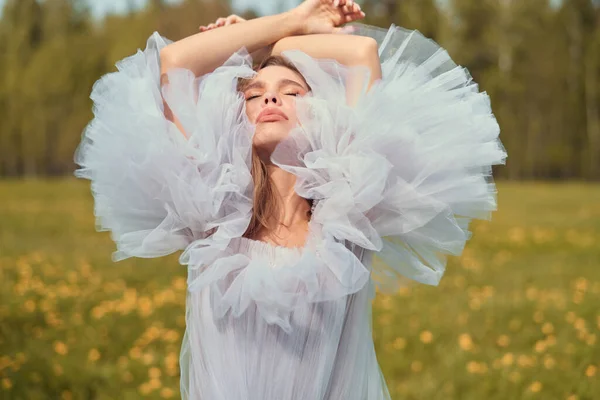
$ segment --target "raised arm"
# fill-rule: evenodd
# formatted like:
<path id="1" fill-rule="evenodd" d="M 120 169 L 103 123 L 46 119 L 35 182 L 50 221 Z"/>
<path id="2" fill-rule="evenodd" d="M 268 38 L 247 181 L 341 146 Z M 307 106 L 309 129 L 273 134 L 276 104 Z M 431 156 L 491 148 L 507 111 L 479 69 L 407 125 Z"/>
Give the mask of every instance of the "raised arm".
<path id="1" fill-rule="evenodd" d="M 173 68 L 185 68 L 190 70 L 197 76 L 201 76 L 212 71 L 223 63 L 235 52 L 244 47 L 251 53 L 270 45 L 285 37 L 297 35 L 334 32 L 341 24 L 363 18 L 364 14 L 353 2 L 344 0 L 307 0 L 293 10 L 272 16 L 261 17 L 239 24 L 233 24 L 210 30 L 200 32 L 170 44 L 161 50 L 161 84 L 167 83 L 167 71 Z M 165 103 L 165 114 L 170 120 L 174 121 L 182 132 L 182 128 Z"/>
<path id="2" fill-rule="evenodd" d="M 374 39 L 362 36 L 339 34 L 314 34 L 312 35 L 286 37 L 278 41 L 274 46 L 272 54 L 279 54 L 286 50 L 296 49 L 304 52 L 314 58 L 335 59 L 340 63 L 349 67 L 358 66 L 366 66 L 369 71 L 368 77 L 358 71 L 349 77 L 347 84 L 347 101 L 349 105 L 354 105 L 364 85 L 370 88 L 372 84 L 382 76 L 377 43 Z"/>
<path id="3" fill-rule="evenodd" d="M 197 77 L 211 72 L 225 61 L 235 52 L 244 46 L 250 53 L 269 45 L 286 36 L 303 34 L 298 19 L 291 11 L 280 14 L 258 18 L 239 24 L 224 26 L 220 29 L 197 33 L 175 42 L 162 49 L 161 54 L 161 73 L 165 73 L 168 69 L 180 67 L 190 69 Z"/>
<path id="4" fill-rule="evenodd" d="M 220 29 L 200 32 L 175 42 L 162 49 L 160 54 L 161 64 L 161 85 L 168 83 L 167 72 L 173 68 L 185 68 L 191 70 L 197 77 L 211 72 L 226 61 L 233 53 L 245 47 L 250 53 L 267 46 L 280 39 L 287 36 L 301 33 L 297 18 L 290 12 L 277 15 L 259 18 L 239 24 L 225 26 Z M 181 132 L 187 137 L 180 122 L 172 112 L 167 103 L 163 100 L 165 117 L 174 122 Z"/>

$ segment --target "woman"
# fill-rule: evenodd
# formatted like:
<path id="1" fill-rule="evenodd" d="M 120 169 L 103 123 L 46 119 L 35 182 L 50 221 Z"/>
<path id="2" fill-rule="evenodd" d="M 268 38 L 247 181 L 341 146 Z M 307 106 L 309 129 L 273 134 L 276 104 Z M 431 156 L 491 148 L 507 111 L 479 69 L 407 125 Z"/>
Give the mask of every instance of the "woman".
<path id="1" fill-rule="evenodd" d="M 130 257 L 157 257 L 184 249 L 179 262 L 188 266 L 187 326 L 180 359 L 182 397 L 191 399 L 312 400 L 367 400 L 390 399 L 373 347 L 370 302 L 375 288 L 395 290 L 402 276 L 435 286 L 443 275 L 447 254 L 459 255 L 470 234 L 467 226 L 472 218 L 487 218 L 496 205 L 490 165 L 504 163 L 505 155 L 486 94 L 480 94 L 466 71 L 452 63 L 445 50 L 416 33 L 393 27 L 386 31 L 358 25 L 353 35 L 341 35 L 341 24 L 365 17 L 358 6 L 346 0 L 308 0 L 290 12 L 234 24 L 221 21 L 173 44 L 154 33 L 145 50 L 118 63 L 119 72 L 104 76 L 93 88 L 95 118 L 87 128 L 74 160 L 82 167 L 75 175 L 91 180 L 99 230 L 110 230 L 118 248 L 112 257 L 116 261 Z M 268 54 L 256 68 L 251 68 L 257 51 Z M 375 253 L 384 263 L 370 263 Z"/>

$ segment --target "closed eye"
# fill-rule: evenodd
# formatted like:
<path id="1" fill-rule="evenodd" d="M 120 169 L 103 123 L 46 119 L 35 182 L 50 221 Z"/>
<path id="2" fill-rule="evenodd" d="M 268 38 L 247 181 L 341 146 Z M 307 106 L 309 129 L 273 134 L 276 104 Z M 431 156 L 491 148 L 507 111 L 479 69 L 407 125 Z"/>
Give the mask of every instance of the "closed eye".
<path id="1" fill-rule="evenodd" d="M 300 93 L 298 92 L 292 92 L 288 93 L 285 93 L 285 95 L 293 96 L 295 97 L 300 96 Z M 247 101 L 260 97 L 260 95 L 254 95 L 246 98 Z"/>

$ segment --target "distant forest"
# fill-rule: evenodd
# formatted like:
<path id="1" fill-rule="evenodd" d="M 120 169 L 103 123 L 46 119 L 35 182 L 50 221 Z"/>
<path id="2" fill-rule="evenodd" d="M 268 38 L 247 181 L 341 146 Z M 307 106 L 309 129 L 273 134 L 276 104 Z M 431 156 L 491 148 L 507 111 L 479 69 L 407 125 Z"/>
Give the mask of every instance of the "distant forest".
<path id="1" fill-rule="evenodd" d="M 435 0 L 366 0 L 360 2 L 369 17 L 363 22 L 387 28 L 391 23 L 420 31 L 446 47 L 457 63 L 467 67 L 482 90 L 490 94 L 492 106 L 502 129 L 501 138 L 509 154 L 507 165 L 495 169 L 495 177 L 510 180 L 533 179 L 556 180 L 561 179 L 600 180 L 600 0 L 564 0 L 558 3 L 547 0 L 447 0 L 442 8 Z M 146 8 L 123 15 L 111 15 L 101 21 L 94 20 L 81 0 L 6 0 L 0 23 L 0 177 L 20 177 L 69 175 L 74 169 L 73 154 L 85 125 L 92 119 L 90 92 L 93 84 L 101 75 L 115 70 L 114 62 L 144 47 L 146 40 L 154 30 L 174 41 L 196 32 L 199 26 L 231 13 L 228 2 L 187 0 L 175 5 L 159 0 L 151 0 Z"/>

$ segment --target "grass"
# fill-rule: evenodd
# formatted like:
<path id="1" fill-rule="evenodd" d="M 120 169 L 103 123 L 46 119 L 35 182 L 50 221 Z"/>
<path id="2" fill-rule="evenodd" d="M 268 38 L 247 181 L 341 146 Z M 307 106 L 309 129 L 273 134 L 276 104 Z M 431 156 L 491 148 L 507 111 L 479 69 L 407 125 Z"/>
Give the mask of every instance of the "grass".
<path id="1" fill-rule="evenodd" d="M 393 399 L 504 399 L 594 399 L 600 389 L 600 184 L 499 183 L 499 210 L 490 222 L 473 223 L 474 234 L 461 258 L 452 259 L 440 286 L 408 285 L 393 295 L 378 294 L 374 302 L 374 335 L 378 357 Z M 158 259 L 129 259 L 115 264 L 109 259 L 114 247 L 108 232 L 96 233 L 88 182 L 67 179 L 48 181 L 0 181 L 0 399 L 174 399 L 179 397 L 178 351 L 185 326 L 185 268 L 177 263 L 177 254 Z"/>

